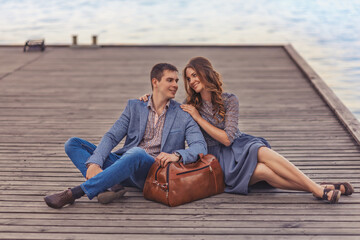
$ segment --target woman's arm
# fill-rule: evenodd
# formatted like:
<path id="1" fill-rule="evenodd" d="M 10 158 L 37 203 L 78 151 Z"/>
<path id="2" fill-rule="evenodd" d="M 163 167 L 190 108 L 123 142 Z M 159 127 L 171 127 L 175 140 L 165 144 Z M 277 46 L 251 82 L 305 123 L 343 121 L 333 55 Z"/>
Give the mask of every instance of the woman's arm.
<path id="1" fill-rule="evenodd" d="M 201 117 L 201 116 L 195 107 L 191 105 L 186 104 L 182 104 L 181 107 L 184 111 L 189 113 L 193 118 L 200 126 L 201 128 L 213 138 L 219 142 L 226 146 L 230 146 L 231 142 L 228 137 L 227 133 L 225 131 L 214 126 L 210 123 Z"/>

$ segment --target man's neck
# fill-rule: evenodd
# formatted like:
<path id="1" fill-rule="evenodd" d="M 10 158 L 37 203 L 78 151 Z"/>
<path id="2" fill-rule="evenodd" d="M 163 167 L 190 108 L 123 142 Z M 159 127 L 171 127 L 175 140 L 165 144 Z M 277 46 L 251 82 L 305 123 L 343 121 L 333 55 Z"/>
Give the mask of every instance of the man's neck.
<path id="1" fill-rule="evenodd" d="M 159 116 L 163 111 L 167 103 L 170 99 L 168 99 L 158 95 L 158 94 L 153 93 L 152 97 L 151 99 L 156 112 Z"/>

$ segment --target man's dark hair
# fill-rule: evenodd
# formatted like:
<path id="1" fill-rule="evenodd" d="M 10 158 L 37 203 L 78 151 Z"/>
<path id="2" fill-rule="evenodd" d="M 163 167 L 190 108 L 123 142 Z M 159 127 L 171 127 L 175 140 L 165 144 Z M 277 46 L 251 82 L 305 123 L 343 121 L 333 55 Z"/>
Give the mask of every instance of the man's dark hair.
<path id="1" fill-rule="evenodd" d="M 162 75 L 163 77 L 163 72 L 166 70 L 177 72 L 178 72 L 178 70 L 174 65 L 166 63 L 159 63 L 154 66 L 153 67 L 151 71 L 150 78 L 152 90 L 153 88 L 152 83 L 152 79 L 155 78 L 159 81 L 161 81 Z"/>

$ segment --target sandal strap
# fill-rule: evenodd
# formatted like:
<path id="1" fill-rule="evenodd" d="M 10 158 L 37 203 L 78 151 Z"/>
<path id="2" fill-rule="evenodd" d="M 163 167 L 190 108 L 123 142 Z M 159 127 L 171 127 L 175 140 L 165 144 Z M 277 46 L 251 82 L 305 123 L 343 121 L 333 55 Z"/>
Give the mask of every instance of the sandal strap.
<path id="1" fill-rule="evenodd" d="M 323 193 L 322 199 L 324 200 L 328 200 L 328 193 L 333 190 L 326 188 L 324 188 Z"/>
<path id="2" fill-rule="evenodd" d="M 341 185 L 345 185 L 344 186 L 346 189 L 345 184 L 341 183 L 334 183 L 332 184 L 336 190 L 340 190 Z"/>
<path id="3" fill-rule="evenodd" d="M 330 185 L 333 185 L 334 187 L 334 189 L 339 190 L 340 190 L 340 185 L 342 185 L 342 183 L 327 182 L 323 182 L 319 184 L 321 185 L 325 185 L 325 189 L 326 188 Z"/>
<path id="4" fill-rule="evenodd" d="M 338 199 L 338 197 L 340 190 L 328 189 L 324 189 L 324 191 L 322 199 L 327 201 L 331 204 L 337 203 Z M 332 195 L 329 201 L 328 197 L 328 193 L 330 192 L 333 191 Z"/>

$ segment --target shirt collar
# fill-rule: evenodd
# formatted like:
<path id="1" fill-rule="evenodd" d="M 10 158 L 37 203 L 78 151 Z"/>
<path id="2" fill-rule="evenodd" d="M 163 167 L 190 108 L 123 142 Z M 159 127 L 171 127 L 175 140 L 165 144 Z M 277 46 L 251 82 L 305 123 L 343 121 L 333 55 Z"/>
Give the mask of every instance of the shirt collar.
<path id="1" fill-rule="evenodd" d="M 153 102 L 152 101 L 152 93 L 149 97 L 147 107 L 152 110 L 156 112 L 154 106 Z M 165 109 L 168 109 L 170 104 L 170 100 L 168 100 L 168 102 L 166 104 Z"/>

